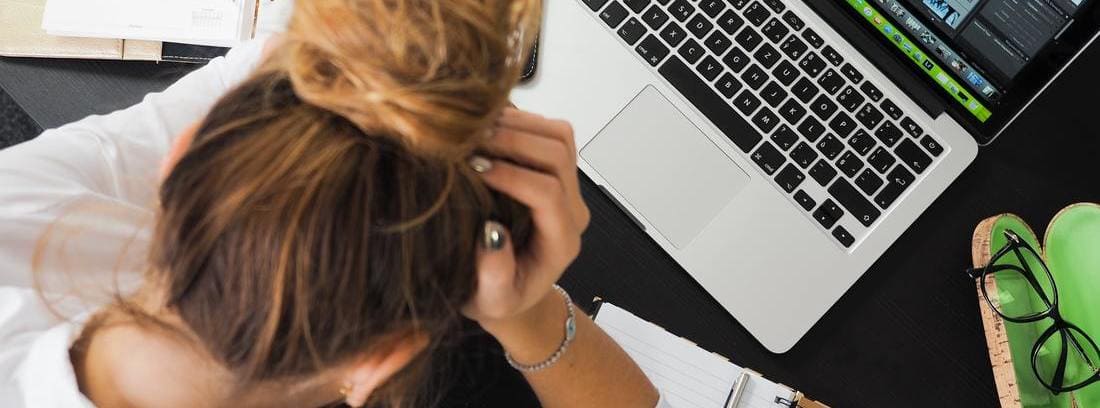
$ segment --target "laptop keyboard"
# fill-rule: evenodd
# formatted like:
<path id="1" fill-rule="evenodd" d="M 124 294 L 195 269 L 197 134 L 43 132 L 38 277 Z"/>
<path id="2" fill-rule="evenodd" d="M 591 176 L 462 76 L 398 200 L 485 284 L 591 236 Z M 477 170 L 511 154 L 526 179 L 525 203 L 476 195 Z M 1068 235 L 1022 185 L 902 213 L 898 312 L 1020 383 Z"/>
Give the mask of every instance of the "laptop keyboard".
<path id="1" fill-rule="evenodd" d="M 927 133 L 841 55 L 780 0 L 581 0 L 612 30 L 688 100 L 760 168 L 794 202 L 843 247 L 851 247 L 945 151 L 939 141 Z"/>

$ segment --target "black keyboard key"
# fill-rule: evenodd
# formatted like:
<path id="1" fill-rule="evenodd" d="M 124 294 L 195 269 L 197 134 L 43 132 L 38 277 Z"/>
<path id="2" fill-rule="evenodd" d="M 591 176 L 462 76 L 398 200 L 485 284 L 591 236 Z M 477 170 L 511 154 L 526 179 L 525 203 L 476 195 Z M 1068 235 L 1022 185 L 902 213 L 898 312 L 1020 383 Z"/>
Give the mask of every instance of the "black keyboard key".
<path id="1" fill-rule="evenodd" d="M 617 31 L 620 37 L 630 45 L 634 45 L 647 31 L 641 22 L 634 18 L 630 18 L 627 22 L 620 27 Z"/>
<path id="2" fill-rule="evenodd" d="M 798 141 L 798 136 L 791 128 L 784 124 L 783 124 L 772 134 L 771 139 L 774 144 L 781 150 L 786 151 L 795 145 Z"/>
<path id="3" fill-rule="evenodd" d="M 921 136 L 924 130 L 914 121 L 910 117 L 906 117 L 901 120 L 900 124 L 903 130 L 910 134 L 912 137 L 916 138 Z"/>
<path id="4" fill-rule="evenodd" d="M 738 91 L 742 88 L 742 84 L 730 73 L 726 71 L 715 84 L 720 93 L 728 99 L 732 99 L 736 93 Z"/>
<path id="5" fill-rule="evenodd" d="M 827 199 L 813 214 L 814 219 L 818 221 L 820 225 L 827 229 L 832 228 L 836 223 L 844 214 L 843 210 L 831 199 Z"/>
<path id="6" fill-rule="evenodd" d="M 724 70 L 721 64 L 711 56 L 707 56 L 696 66 L 696 70 L 709 82 L 714 80 Z"/>
<path id="7" fill-rule="evenodd" d="M 660 29 L 670 18 L 668 14 L 658 5 L 654 4 L 641 16 L 642 19 L 651 29 L 656 30 Z"/>
<path id="8" fill-rule="evenodd" d="M 687 36 L 687 32 L 677 24 L 667 24 L 660 34 L 661 38 L 673 47 L 679 46 L 681 42 L 683 42 Z"/>
<path id="9" fill-rule="evenodd" d="M 883 209 L 886 209 L 895 202 L 900 195 L 914 182 L 914 176 L 905 169 L 904 166 L 899 165 L 894 168 L 887 177 L 887 184 L 874 199 L 875 203 Z"/>
<path id="10" fill-rule="evenodd" d="M 594 12 L 599 11 L 609 0 L 583 0 L 586 5 Z"/>
<path id="11" fill-rule="evenodd" d="M 864 96 L 851 86 L 846 86 L 837 96 L 837 102 L 849 112 L 854 112 L 865 100 Z"/>
<path id="12" fill-rule="evenodd" d="M 699 4 L 702 11 L 711 17 L 715 17 L 719 15 L 726 7 L 724 0 L 704 0 Z"/>
<path id="13" fill-rule="evenodd" d="M 856 115 L 856 119 L 868 130 L 875 129 L 878 124 L 884 119 L 884 115 L 872 103 L 866 103 Z"/>
<path id="14" fill-rule="evenodd" d="M 655 67 L 669 55 L 670 51 L 656 36 L 650 34 L 636 47 L 636 51 L 646 62 Z"/>
<path id="15" fill-rule="evenodd" d="M 849 151 L 840 156 L 836 162 L 837 168 L 847 176 L 850 177 L 854 177 L 863 167 L 863 163 L 856 155 Z"/>
<path id="16" fill-rule="evenodd" d="M 750 155 L 751 159 L 768 175 L 772 175 L 776 173 L 786 160 L 781 152 L 768 142 L 764 142 L 755 152 Z"/>
<path id="17" fill-rule="evenodd" d="M 734 101 L 734 106 L 745 115 L 747 116 L 751 114 L 763 103 L 747 89 L 742 91 Z"/>
<path id="18" fill-rule="evenodd" d="M 609 5 L 600 13 L 600 17 L 609 27 L 614 28 L 618 27 L 622 22 L 629 15 L 629 11 L 621 4 L 616 0 Z"/>
<path id="19" fill-rule="evenodd" d="M 752 120 L 754 124 L 755 124 L 762 129 L 764 133 L 770 133 L 776 126 L 780 124 L 780 118 L 769 109 L 765 107 L 759 110 Z"/>
<path id="20" fill-rule="evenodd" d="M 687 29 L 697 38 L 701 40 L 713 29 L 713 24 L 706 17 L 701 14 L 696 14 L 687 24 Z"/>
<path id="21" fill-rule="evenodd" d="M 827 60 L 833 65 L 838 66 L 843 63 L 843 57 L 831 46 L 825 46 L 821 51 L 822 56 Z"/>
<path id="22" fill-rule="evenodd" d="M 721 56 L 733 45 L 727 35 L 719 31 L 715 31 L 704 41 L 704 45 L 716 55 Z"/>
<path id="23" fill-rule="evenodd" d="M 868 227 L 872 225 L 877 218 L 881 215 L 881 212 L 846 180 L 842 178 L 838 178 L 828 190 L 829 194 L 834 198 L 859 222 L 863 225 Z"/>
<path id="24" fill-rule="evenodd" d="M 767 4 L 771 9 L 777 13 L 783 12 L 785 10 L 785 6 L 781 0 L 763 0 L 765 4 Z"/>
<path id="25" fill-rule="evenodd" d="M 800 142 L 790 153 L 791 159 L 801 167 L 806 169 L 818 159 L 819 155 L 811 146 L 804 142 Z"/>
<path id="26" fill-rule="evenodd" d="M 669 12 L 680 22 L 684 22 L 694 14 L 695 10 L 694 6 L 686 0 L 675 0 L 668 8 Z"/>
<path id="27" fill-rule="evenodd" d="M 892 122 L 886 121 L 875 132 L 875 136 L 884 144 L 888 147 L 893 147 L 903 136 L 902 132 Z"/>
<path id="28" fill-rule="evenodd" d="M 877 102 L 881 100 L 883 96 L 883 94 L 879 89 L 869 82 L 864 82 L 860 87 L 863 92 L 873 101 Z"/>
<path id="29" fill-rule="evenodd" d="M 729 106 L 727 102 L 704 82 L 685 64 L 677 56 L 667 60 L 658 71 L 667 80 L 724 134 L 743 151 L 748 152 L 763 138 L 757 131 Z"/>
<path id="30" fill-rule="evenodd" d="M 854 237 L 842 226 L 837 226 L 832 233 L 833 237 L 844 247 L 847 248 L 851 246 L 854 242 Z"/>
<path id="31" fill-rule="evenodd" d="M 806 30 L 802 32 L 802 36 L 812 48 L 816 49 L 821 47 L 824 44 L 824 40 L 815 32 L 811 29 L 807 28 Z"/>
<path id="32" fill-rule="evenodd" d="M 816 205 L 816 201 L 810 196 L 802 190 L 800 190 L 793 195 L 795 200 L 805 211 L 811 211 Z"/>
<path id="33" fill-rule="evenodd" d="M 650 4 L 650 0 L 623 0 L 626 5 L 632 10 L 636 13 L 640 13 Z"/>
<path id="34" fill-rule="evenodd" d="M 839 112 L 829 123 L 829 127 L 841 138 L 847 138 L 858 126 L 856 122 L 849 116 L 843 112 Z"/>
<path id="35" fill-rule="evenodd" d="M 889 151 L 881 147 L 879 147 L 867 158 L 868 164 L 880 173 L 884 173 L 897 162 L 893 155 L 889 153 Z"/>
<path id="36" fill-rule="evenodd" d="M 745 50 L 750 52 L 756 48 L 764 39 L 751 27 L 747 26 L 739 32 L 735 37 L 735 41 Z"/>
<path id="37" fill-rule="evenodd" d="M 799 134 L 801 135 L 811 143 L 816 141 L 825 131 L 825 127 L 819 122 L 811 116 L 807 116 L 805 120 L 798 127 Z"/>
<path id="38" fill-rule="evenodd" d="M 825 187 L 837 176 L 837 170 L 825 159 L 820 159 L 809 171 L 810 177 L 814 179 L 820 186 Z"/>
<path id="39" fill-rule="evenodd" d="M 796 167 L 792 164 L 787 164 L 775 177 L 776 181 L 785 192 L 791 193 L 800 186 L 805 179 L 806 176 Z"/>
<path id="40" fill-rule="evenodd" d="M 872 136 L 862 129 L 859 129 L 848 141 L 848 145 L 861 156 L 864 156 L 876 146 L 876 142 Z"/>
<path id="41" fill-rule="evenodd" d="M 793 30 L 797 31 L 802 29 L 805 25 L 803 21 L 799 17 L 795 15 L 793 11 L 787 11 L 782 18 Z"/>
<path id="42" fill-rule="evenodd" d="M 741 74 L 741 78 L 747 85 L 753 89 L 759 89 L 768 79 L 768 74 L 755 64 Z"/>
<path id="43" fill-rule="evenodd" d="M 734 72 L 739 73 L 745 68 L 750 61 L 748 56 L 739 48 L 735 48 L 723 57 L 723 62 Z"/>
<path id="44" fill-rule="evenodd" d="M 824 95 L 819 95 L 810 106 L 810 110 L 816 114 L 822 121 L 828 120 L 837 109 L 837 105 Z"/>
<path id="45" fill-rule="evenodd" d="M 903 162 L 918 174 L 922 173 L 932 164 L 932 159 L 910 140 L 903 140 L 894 151 Z"/>
<path id="46" fill-rule="evenodd" d="M 930 135 L 926 135 L 921 139 L 920 144 L 930 153 L 935 157 L 937 157 L 942 154 L 944 150 L 942 146 L 934 139 Z"/>
<path id="47" fill-rule="evenodd" d="M 889 99 L 885 99 L 880 105 L 887 115 L 896 120 L 900 118 L 903 114 L 900 108 Z"/>
<path id="48" fill-rule="evenodd" d="M 764 44 L 754 53 L 754 57 L 766 70 L 771 68 L 782 58 L 778 51 L 768 44 Z"/>
<path id="49" fill-rule="evenodd" d="M 775 81 L 771 81 L 760 91 L 760 95 L 764 101 L 774 108 L 779 106 L 787 97 L 787 91 Z"/>
<path id="50" fill-rule="evenodd" d="M 779 49 L 794 61 L 798 61 L 808 50 L 808 46 L 795 35 L 790 36 L 781 44 Z"/>
<path id="51" fill-rule="evenodd" d="M 812 52 L 808 52 L 799 63 L 800 68 L 808 75 L 812 78 L 816 78 L 826 67 L 826 62 L 821 59 L 818 55 Z"/>
<path id="52" fill-rule="evenodd" d="M 817 148 L 824 156 L 830 160 L 835 159 L 844 149 L 844 143 L 835 136 L 831 134 L 828 134 L 817 143 Z"/>
<path id="53" fill-rule="evenodd" d="M 761 29 L 762 34 L 773 43 L 778 43 L 784 39 L 791 30 L 777 18 L 771 18 Z"/>
<path id="54" fill-rule="evenodd" d="M 744 25 L 744 20 L 732 10 L 728 10 L 717 19 L 718 26 L 729 35 L 734 35 L 740 27 Z"/>
<path id="55" fill-rule="evenodd" d="M 822 76 L 818 79 L 818 83 L 826 93 L 833 95 L 843 88 L 845 81 L 834 69 L 827 69 Z"/>
<path id="56" fill-rule="evenodd" d="M 779 109 L 779 114 L 789 123 L 793 125 L 797 124 L 807 113 L 806 109 L 802 105 L 792 98 L 787 100 Z"/>
<path id="57" fill-rule="evenodd" d="M 706 53 L 703 47 L 693 39 L 688 39 L 679 49 L 679 55 L 685 59 L 688 64 L 694 64 Z"/>
<path id="58" fill-rule="evenodd" d="M 751 0 L 726 0 L 729 1 L 732 7 L 738 10 L 742 10 Z"/>
<path id="59" fill-rule="evenodd" d="M 872 171 L 869 169 L 865 169 L 855 180 L 855 185 L 866 194 L 869 196 L 873 195 L 883 184 L 883 180 Z"/>
<path id="60" fill-rule="evenodd" d="M 841 67 L 841 71 L 851 82 L 855 84 L 859 84 L 864 78 L 862 74 L 850 63 L 846 63 Z"/>
<path id="61" fill-rule="evenodd" d="M 800 75 L 796 67 L 789 62 L 784 60 L 775 67 L 772 72 L 776 79 L 778 81 L 784 85 L 787 86 L 791 85 Z"/>
<path id="62" fill-rule="evenodd" d="M 798 80 L 792 87 L 791 90 L 794 96 L 804 103 L 810 103 L 813 99 L 820 91 L 818 87 L 813 82 L 808 79 L 803 77 Z"/>
<path id="63" fill-rule="evenodd" d="M 666 6 L 672 1 L 670 0 L 656 0 L 658 4 Z"/>
<path id="64" fill-rule="evenodd" d="M 747 20 L 757 26 L 761 25 L 763 23 L 771 16 L 771 12 L 758 2 L 754 2 L 745 9 L 743 13 Z"/>

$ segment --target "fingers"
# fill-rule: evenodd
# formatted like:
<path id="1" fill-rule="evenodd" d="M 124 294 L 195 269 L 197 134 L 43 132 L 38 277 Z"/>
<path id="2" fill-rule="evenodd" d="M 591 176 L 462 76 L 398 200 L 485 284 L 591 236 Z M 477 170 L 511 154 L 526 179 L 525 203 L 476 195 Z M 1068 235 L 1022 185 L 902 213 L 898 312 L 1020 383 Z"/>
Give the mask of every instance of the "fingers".
<path id="1" fill-rule="evenodd" d="M 498 157 L 509 159 L 516 162 L 557 176 L 563 179 L 575 171 L 575 153 L 571 151 L 567 145 L 557 139 L 542 137 L 520 130 L 509 128 L 498 128 L 487 147 L 490 153 Z"/>
<path id="2" fill-rule="evenodd" d="M 536 232 L 555 232 L 561 229 L 560 223 L 567 220 L 564 213 L 564 191 L 561 181 L 556 177 L 538 171 L 501 160 L 492 160 L 491 168 L 481 174 L 483 179 L 489 187 L 511 197 L 529 208 L 537 226 Z"/>
<path id="3" fill-rule="evenodd" d="M 560 120 L 549 119 L 537 114 L 512 108 L 506 108 L 502 113 L 501 117 L 497 122 L 500 127 L 510 128 L 525 131 L 534 135 L 556 139 L 568 146 L 569 150 L 575 153 L 576 151 L 574 134 L 571 126 L 568 122 Z"/>
<path id="4" fill-rule="evenodd" d="M 515 289 L 516 284 L 517 268 L 514 251 L 508 231 L 504 226 L 494 221 L 486 222 L 477 253 L 477 287 L 475 296 L 471 304 L 466 305 L 464 312 L 472 318 L 487 317 L 497 317 L 508 312 L 519 299 L 509 299 L 508 296 L 517 296 Z M 493 235 L 498 237 L 495 244 L 491 243 Z"/>

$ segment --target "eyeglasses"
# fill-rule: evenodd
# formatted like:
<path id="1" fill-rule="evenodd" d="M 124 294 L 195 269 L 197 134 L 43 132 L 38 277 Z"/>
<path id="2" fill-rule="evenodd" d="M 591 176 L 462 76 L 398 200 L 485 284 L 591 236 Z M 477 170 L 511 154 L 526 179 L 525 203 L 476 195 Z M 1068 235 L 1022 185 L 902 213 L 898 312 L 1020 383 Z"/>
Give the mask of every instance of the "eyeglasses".
<path id="1" fill-rule="evenodd" d="M 1042 385 L 1054 393 L 1070 392 L 1100 381 L 1100 350 L 1095 341 L 1077 326 L 1060 316 L 1058 293 L 1054 278 L 1042 257 L 1026 242 L 1011 230 L 1005 230 L 1007 244 L 994 254 L 987 266 L 967 270 L 969 277 L 980 281 L 983 296 L 991 308 L 1005 320 L 1015 323 L 1033 323 L 1050 318 L 1054 323 L 1042 332 L 1033 346 L 1031 356 L 1032 370 Z M 1033 265 L 1038 266 L 1042 271 L 1037 275 L 1032 269 Z"/>

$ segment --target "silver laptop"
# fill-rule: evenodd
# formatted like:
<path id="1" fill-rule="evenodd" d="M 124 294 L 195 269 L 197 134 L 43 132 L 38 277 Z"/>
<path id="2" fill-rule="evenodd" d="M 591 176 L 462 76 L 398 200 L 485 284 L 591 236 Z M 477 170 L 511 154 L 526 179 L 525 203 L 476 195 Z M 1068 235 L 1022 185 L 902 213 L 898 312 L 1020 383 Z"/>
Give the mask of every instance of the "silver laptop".
<path id="1" fill-rule="evenodd" d="M 534 78 L 514 92 L 513 101 L 522 108 L 571 121 L 575 128 L 581 169 L 614 200 L 715 299 L 772 352 L 787 352 L 973 160 L 981 146 L 992 141 L 1097 35 L 1095 0 L 548 0 Z"/>

